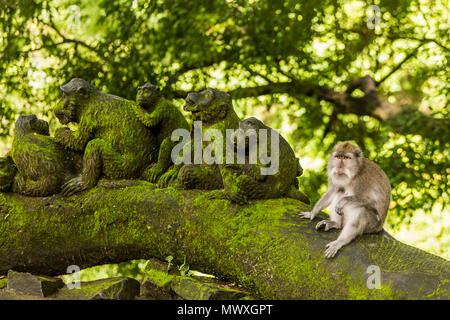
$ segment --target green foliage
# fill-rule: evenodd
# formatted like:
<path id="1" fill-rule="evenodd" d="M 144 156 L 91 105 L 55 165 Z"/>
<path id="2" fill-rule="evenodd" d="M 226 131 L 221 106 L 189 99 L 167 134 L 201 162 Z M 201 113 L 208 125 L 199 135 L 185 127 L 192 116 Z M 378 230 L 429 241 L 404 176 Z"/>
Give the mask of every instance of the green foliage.
<path id="1" fill-rule="evenodd" d="M 182 265 L 178 267 L 179 272 L 180 270 L 180 275 L 183 276 L 189 276 L 191 273 L 189 264 L 186 263 L 186 257 L 184 257 L 184 261 Z"/>
<path id="2" fill-rule="evenodd" d="M 256 0 L 198 1 L 188 0 L 111 0 L 93 1 L 1 0 L 0 5 L 0 95 L 0 130 L 2 155 L 10 148 L 10 129 L 17 114 L 35 114 L 49 122 L 52 133 L 57 123 L 51 111 L 59 101 L 58 87 L 73 77 L 84 78 L 103 91 L 134 99 L 138 85 L 148 81 L 162 87 L 163 96 L 168 99 L 180 97 L 180 91 L 199 90 L 209 86 L 228 91 L 268 85 L 267 91 L 249 91 L 233 103 L 240 118 L 256 116 L 285 136 L 301 160 L 304 172 L 300 180 L 301 188 L 314 203 L 323 191 L 326 180 L 324 170 L 326 158 L 335 142 L 350 139 L 358 143 L 368 158 L 375 161 L 386 171 L 393 187 L 393 198 L 388 225 L 394 229 L 408 221 L 419 208 L 429 214 L 436 205 L 448 213 L 448 202 L 450 133 L 447 120 L 430 123 L 429 118 L 444 119 L 449 117 L 448 21 L 444 18 L 448 13 L 447 0 L 427 1 L 378 0 L 372 3 L 381 7 L 381 21 L 374 29 L 368 29 L 366 22 L 371 14 L 367 7 L 373 2 L 346 0 L 330 1 Z M 389 102 L 412 112 L 386 121 L 368 115 L 352 113 L 340 113 L 334 104 L 318 96 L 317 88 L 327 87 L 343 93 L 351 80 L 368 74 L 379 82 L 377 92 Z M 271 85 L 295 81 L 295 86 L 269 90 Z M 351 96 L 360 98 L 363 92 L 355 90 Z M 183 103 L 179 100 L 173 100 L 178 107 Z"/>

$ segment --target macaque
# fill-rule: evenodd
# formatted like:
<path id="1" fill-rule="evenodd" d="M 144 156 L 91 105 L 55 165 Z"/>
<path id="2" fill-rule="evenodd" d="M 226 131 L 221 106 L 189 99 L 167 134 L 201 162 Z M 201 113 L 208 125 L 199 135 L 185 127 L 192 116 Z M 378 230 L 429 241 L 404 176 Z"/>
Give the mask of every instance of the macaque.
<path id="1" fill-rule="evenodd" d="M 300 212 L 299 217 L 313 219 L 322 210 L 330 206 L 330 220 L 322 220 L 316 226 L 316 231 L 322 227 L 327 231 L 334 228 L 342 230 L 337 240 L 331 242 L 326 245 L 325 258 L 333 258 L 339 249 L 351 242 L 354 238 L 365 233 L 375 233 L 381 231 L 389 209 L 391 190 L 389 181 L 383 170 L 374 163 L 364 158 L 360 149 L 349 141 L 336 145 L 328 161 L 327 167 L 328 181 L 328 189 L 324 196 L 316 203 L 311 212 Z"/>

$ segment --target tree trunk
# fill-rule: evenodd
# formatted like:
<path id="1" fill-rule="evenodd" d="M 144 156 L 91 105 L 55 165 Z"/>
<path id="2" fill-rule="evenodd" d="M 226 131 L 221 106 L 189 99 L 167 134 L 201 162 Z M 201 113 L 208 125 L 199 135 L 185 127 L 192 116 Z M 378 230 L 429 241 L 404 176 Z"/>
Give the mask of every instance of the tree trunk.
<path id="1" fill-rule="evenodd" d="M 92 190 L 70 197 L 55 196 L 42 198 L 32 198 L 10 193 L 0 195 L 0 274 L 6 274 L 9 269 L 40 274 L 53 275 L 65 273 L 68 265 L 77 265 L 82 268 L 107 263 L 115 263 L 127 260 L 154 257 L 162 259 L 169 255 L 175 256 L 175 262 L 182 263 L 185 257 L 191 267 L 237 283 L 251 291 L 254 296 L 266 299 L 314 299 L 435 298 L 450 299 L 450 262 L 443 259 L 380 234 L 363 235 L 340 250 L 334 259 L 328 260 L 323 257 L 326 243 L 337 239 L 338 231 L 320 232 L 313 229 L 317 222 L 299 218 L 295 213 L 309 209 L 306 205 L 296 200 L 286 198 L 257 201 L 245 206 L 239 206 L 224 200 L 207 200 L 200 190 L 179 191 L 172 188 L 158 189 L 147 181 L 120 181 L 103 181 Z M 369 274 L 371 264 L 380 268 L 380 289 L 369 289 L 367 283 L 372 284 L 376 274 Z"/>

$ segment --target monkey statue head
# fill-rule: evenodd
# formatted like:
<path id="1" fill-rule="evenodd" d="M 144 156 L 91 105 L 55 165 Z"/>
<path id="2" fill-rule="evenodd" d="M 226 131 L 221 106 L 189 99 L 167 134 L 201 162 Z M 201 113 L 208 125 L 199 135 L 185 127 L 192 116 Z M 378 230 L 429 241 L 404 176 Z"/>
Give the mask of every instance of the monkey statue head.
<path id="1" fill-rule="evenodd" d="M 232 101 L 231 96 L 227 93 L 216 89 L 208 88 L 199 92 L 190 92 L 185 99 L 186 103 L 184 110 L 192 113 L 195 120 L 200 120 L 209 123 L 222 121 L 227 115 L 228 111 L 232 109 Z"/>
<path id="2" fill-rule="evenodd" d="M 77 122 L 79 121 L 78 117 L 80 109 L 88 102 L 93 94 L 96 90 L 90 83 L 82 79 L 78 78 L 73 78 L 67 83 L 61 86 L 60 87 L 64 100 L 64 103 L 56 108 L 55 108 L 54 112 L 61 124 L 65 125 L 71 122 Z"/>
<path id="3" fill-rule="evenodd" d="M 251 142 L 255 144 L 252 148 L 256 152 L 257 146 L 259 129 L 266 129 L 270 130 L 270 128 L 266 126 L 263 122 L 258 119 L 254 117 L 251 117 L 246 119 L 239 122 L 239 129 L 235 131 L 231 137 L 232 141 L 235 145 L 235 149 L 244 147 L 244 145 L 240 146 L 239 143 L 243 143 L 240 141 L 245 141 L 245 152 L 248 153 L 250 147 L 249 145 Z"/>
<path id="4" fill-rule="evenodd" d="M 161 92 L 160 88 L 150 83 L 146 83 L 141 86 L 138 87 L 136 98 L 136 101 L 138 105 L 147 110 L 150 110 L 154 108 L 158 103 L 161 97 Z"/>
<path id="5" fill-rule="evenodd" d="M 359 147 L 348 141 L 335 145 L 331 156 L 329 157 L 328 162 L 327 169 L 329 177 L 332 178 L 335 183 L 339 182 L 346 183 L 359 173 L 362 168 L 363 164 L 363 156 L 361 151 Z"/>
<path id="6" fill-rule="evenodd" d="M 38 118 L 33 114 L 31 115 L 23 115 L 19 116 L 15 123 L 14 132 L 15 130 L 15 136 L 19 137 L 28 134 L 33 133 L 37 133 L 37 134 L 49 136 L 49 125 L 47 121 Z"/>

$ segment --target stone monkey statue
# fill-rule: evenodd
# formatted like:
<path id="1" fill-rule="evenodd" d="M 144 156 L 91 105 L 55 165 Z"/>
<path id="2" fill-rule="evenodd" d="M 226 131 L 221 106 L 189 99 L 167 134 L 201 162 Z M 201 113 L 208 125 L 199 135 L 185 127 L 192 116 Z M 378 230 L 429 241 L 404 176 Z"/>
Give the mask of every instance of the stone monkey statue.
<path id="1" fill-rule="evenodd" d="M 150 182 L 156 183 L 161 175 L 173 164 L 171 157 L 172 150 L 177 143 L 171 140 L 172 132 L 177 129 L 184 129 L 190 132 L 190 127 L 183 115 L 175 106 L 161 96 L 161 93 L 159 88 L 149 83 L 146 83 L 138 88 L 136 99 L 137 104 L 136 113 L 137 118 L 151 131 L 156 138 L 156 142 L 159 147 L 157 163 L 147 168 L 143 173 L 142 178 Z"/>

